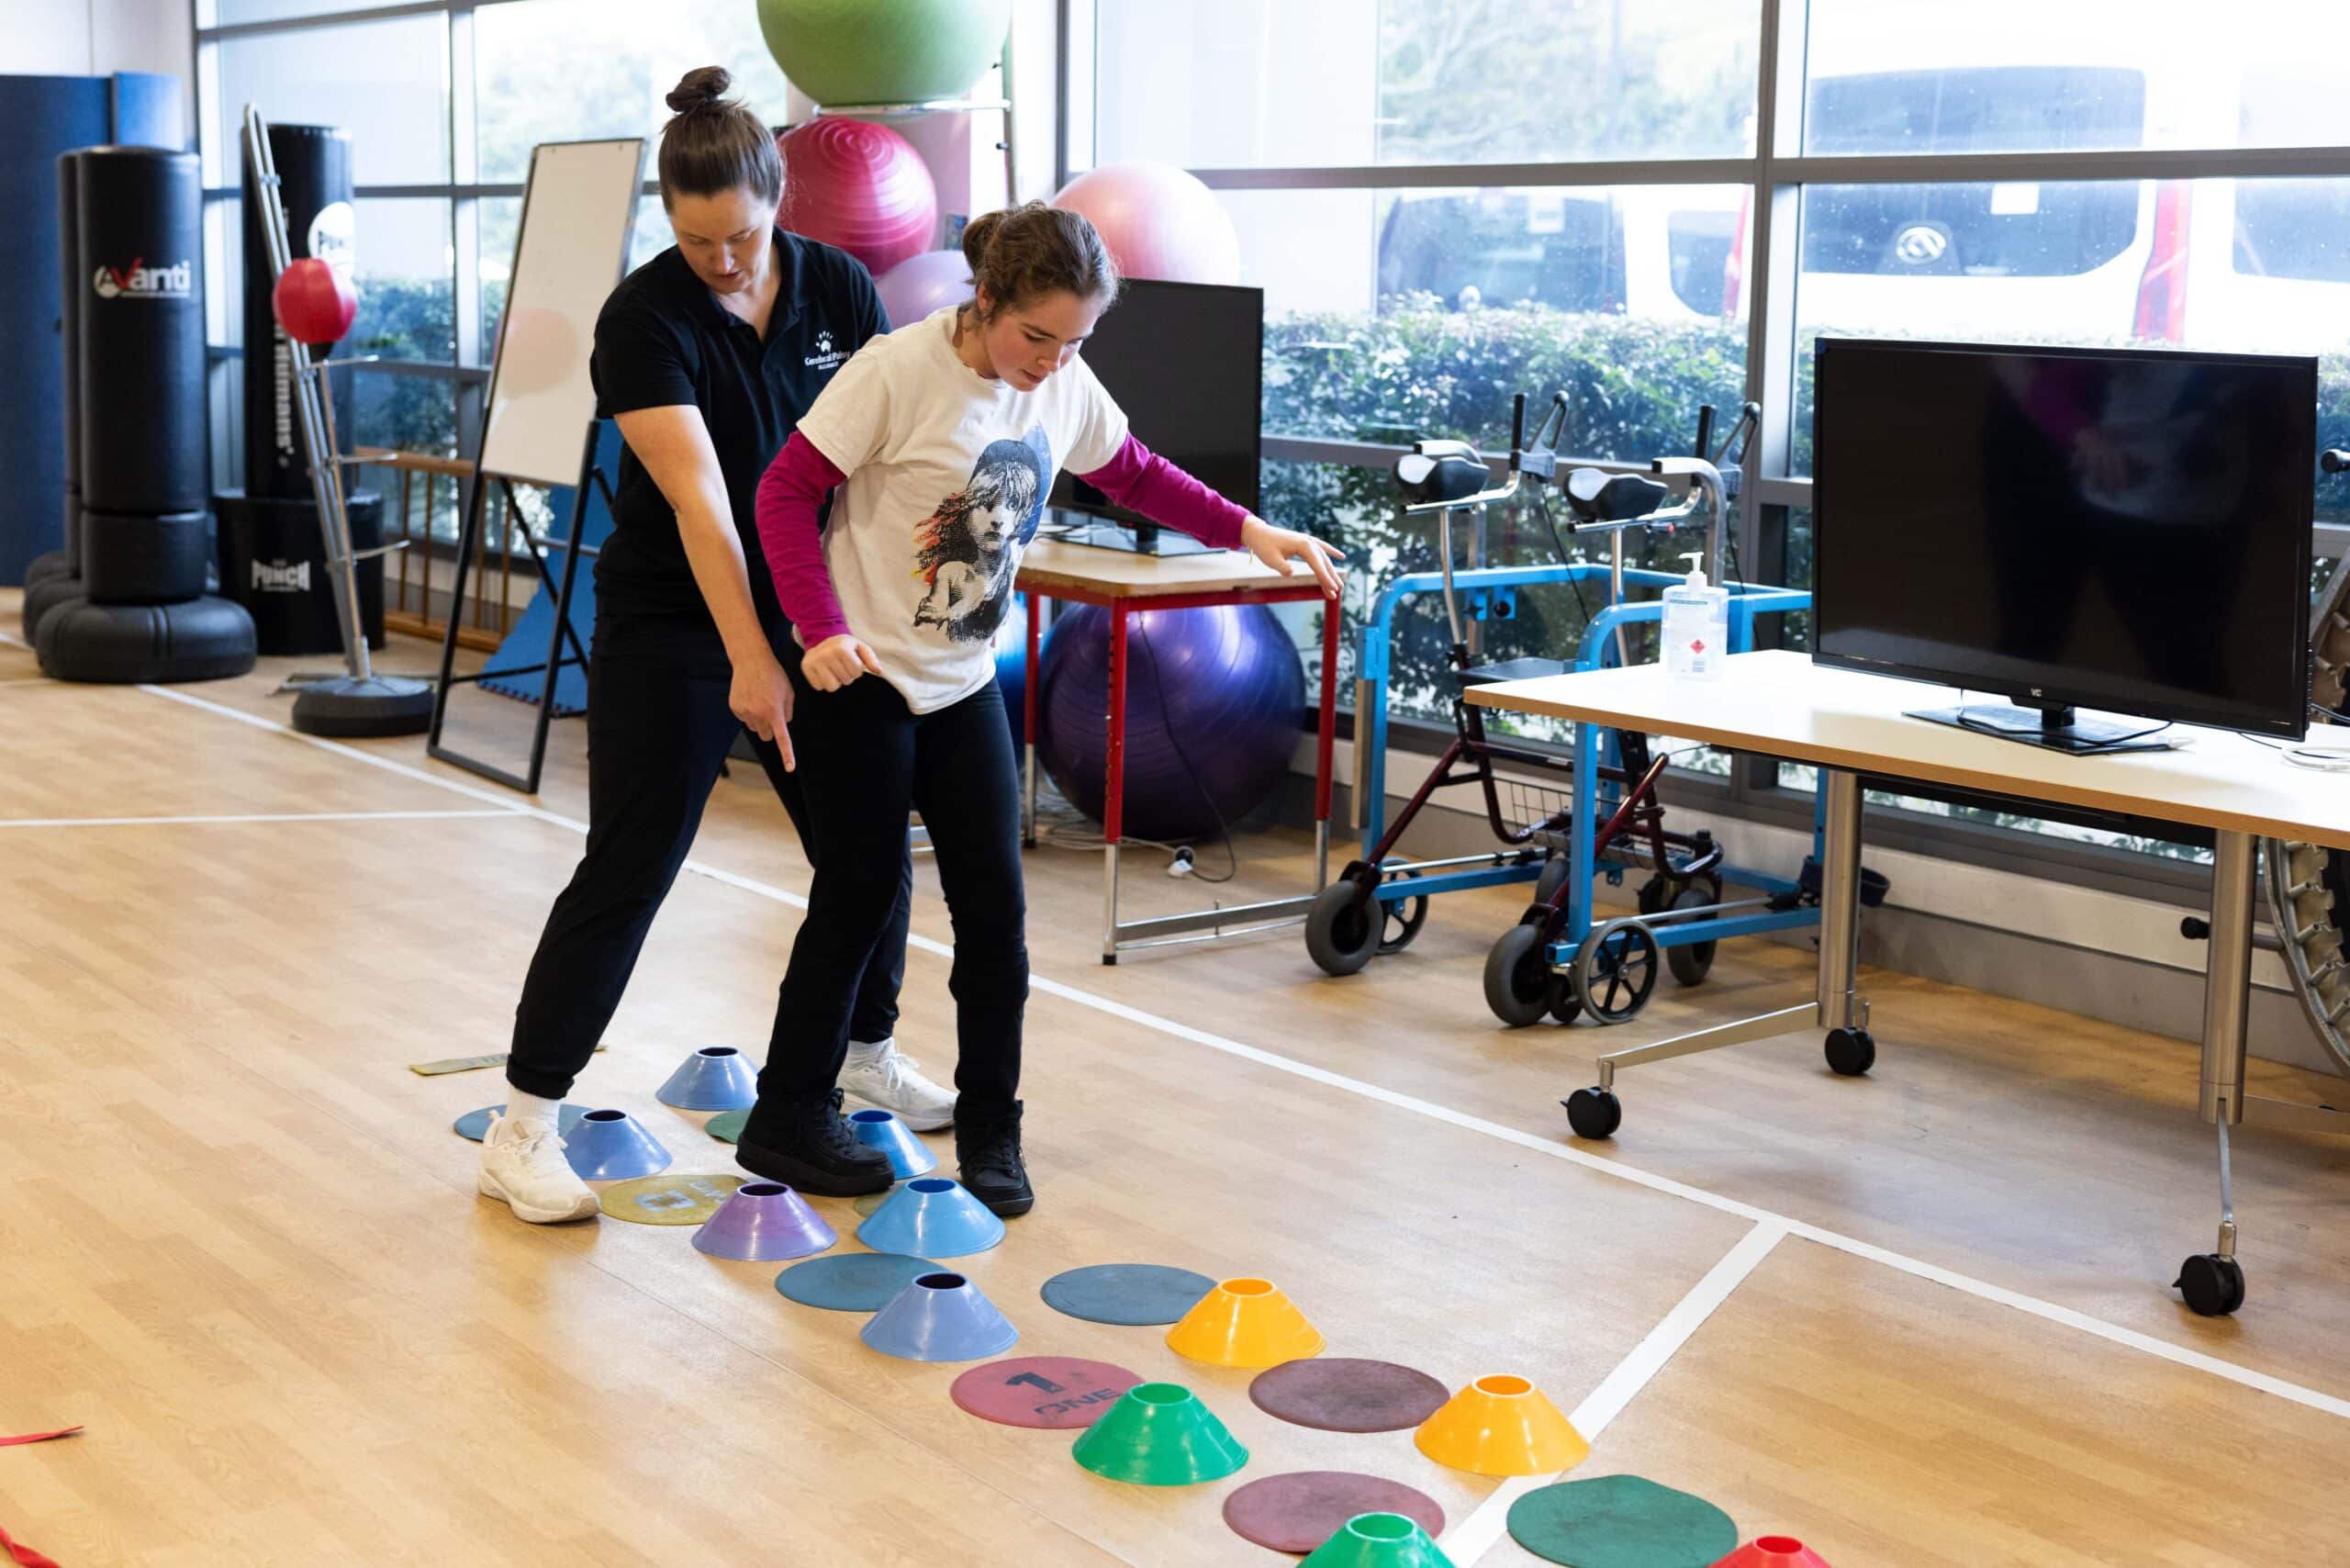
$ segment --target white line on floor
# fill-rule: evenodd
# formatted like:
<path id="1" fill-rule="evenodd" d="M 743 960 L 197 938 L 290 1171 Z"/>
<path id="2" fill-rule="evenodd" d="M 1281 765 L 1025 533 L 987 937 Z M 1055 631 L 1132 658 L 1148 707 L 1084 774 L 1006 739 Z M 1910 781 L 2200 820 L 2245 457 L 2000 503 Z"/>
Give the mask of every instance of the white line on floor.
<path id="1" fill-rule="evenodd" d="M 1570 1413 L 1569 1419 L 1586 1439 L 1595 1443 L 1602 1432 L 1789 1232 L 1785 1225 L 1765 1220 L 1752 1227 L 1681 1300 L 1588 1396 Z M 1506 1514 L 1517 1498 L 1561 1479 L 1556 1475 L 1508 1478 L 1466 1517 L 1453 1523 L 1439 1545 L 1460 1568 L 1470 1568 L 1497 1543 L 1506 1529 Z"/>
<path id="2" fill-rule="evenodd" d="M 1789 1234 L 2057 1325 L 2344 1419 L 2350 1419 L 2350 1401 L 2321 1392 L 1846 1236 L 1587 1152 L 1557 1139 L 1532 1134 L 1220 1036 L 1045 977 L 1032 975 L 1031 989 L 1251 1062 L 1450 1125 L 1654 1191 L 1755 1222 L 1780 1225 Z M 364 761 L 373 766 L 584 834 L 587 825 L 537 807 L 520 807 L 472 786 L 329 740 L 301 734 L 283 724 L 169 689 L 141 686 L 147 691 Z M 683 868 L 790 907 L 805 910 L 806 897 L 689 858 Z M 952 956 L 950 946 L 914 935 L 908 945 L 933 955 Z"/>
<path id="3" fill-rule="evenodd" d="M 94 818 L 0 819 L 0 830 L 14 829 L 149 825 L 277 823 L 323 822 L 479 819 L 510 817 L 518 814 L 509 808 L 471 810 L 274 813 Z"/>

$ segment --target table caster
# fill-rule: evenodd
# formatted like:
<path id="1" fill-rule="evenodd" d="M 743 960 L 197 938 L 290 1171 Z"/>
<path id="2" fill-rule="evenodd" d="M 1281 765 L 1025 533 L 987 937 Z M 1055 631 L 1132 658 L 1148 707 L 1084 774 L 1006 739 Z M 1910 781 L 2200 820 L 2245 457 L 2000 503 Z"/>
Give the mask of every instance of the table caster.
<path id="1" fill-rule="evenodd" d="M 1875 1048 L 1872 1036 L 1864 1029 L 1838 1028 L 1829 1032 L 1825 1040 L 1825 1054 L 1828 1064 L 1839 1075 L 1856 1076 L 1867 1073 L 1875 1061 Z"/>
<path id="2" fill-rule="evenodd" d="M 1595 1087 L 1576 1091 L 1563 1102 L 1572 1131 L 1577 1137 L 1586 1139 L 1603 1139 L 1611 1137 L 1621 1124 L 1621 1107 L 1619 1100 L 1608 1090 Z"/>
<path id="3" fill-rule="evenodd" d="M 2245 1284 L 2242 1270 L 2233 1259 L 2215 1254 L 2192 1255 L 2186 1260 L 2174 1287 L 2180 1291 L 2188 1308 L 2200 1316 L 2226 1316 L 2235 1312 L 2244 1301 Z"/>

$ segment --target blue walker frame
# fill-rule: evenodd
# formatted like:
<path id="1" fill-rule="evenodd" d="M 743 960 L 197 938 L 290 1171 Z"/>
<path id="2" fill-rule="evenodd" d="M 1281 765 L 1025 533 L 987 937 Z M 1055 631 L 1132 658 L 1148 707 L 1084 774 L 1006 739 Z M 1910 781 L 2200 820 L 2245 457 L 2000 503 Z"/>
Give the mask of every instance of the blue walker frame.
<path id="1" fill-rule="evenodd" d="M 1445 588 L 1441 570 L 1406 574 L 1386 587 L 1362 630 L 1359 648 L 1356 745 L 1371 748 L 1357 775 L 1362 824 L 1360 859 L 1381 875 L 1375 896 L 1385 906 L 1413 899 L 1539 879 L 1545 857 L 1522 847 L 1433 864 L 1442 867 L 1486 860 L 1483 867 L 1417 871 L 1411 861 L 1374 862 L 1371 857 L 1386 827 L 1385 750 L 1388 729 L 1387 702 L 1394 616 L 1404 600 Z M 1572 768 L 1566 925 L 1547 951 L 1550 968 L 1564 971 L 1593 929 L 1597 879 L 1620 886 L 1627 868 L 1597 863 L 1596 829 L 1621 800 L 1625 787 L 1581 766 Z M 1585 562 L 1563 566 L 1477 568 L 1451 574 L 1467 621 L 1477 623 L 1514 619 L 1518 588 L 1611 577 L 1609 565 Z M 1818 925 L 1819 909 L 1816 903 L 1707 917 L 1694 913 L 1651 926 L 1650 934 L 1660 948 Z M 1755 616 L 1810 608 L 1809 591 L 1730 581 L 1729 626 L 1732 653 L 1751 650 Z M 1579 672 L 1612 666 L 1613 633 L 1620 627 L 1662 620 L 1662 600 L 1613 600 L 1590 621 L 1572 667 Z M 1760 890 L 1768 900 L 1802 896 L 1798 880 L 1726 862 L 1716 869 L 1722 881 Z M 1598 756 L 1605 766 L 1620 767 L 1622 759 L 1612 729 L 1578 722 L 1572 756 Z M 1622 574 L 1625 584 L 1669 588 L 1684 580 L 1679 574 L 1628 567 Z M 1823 852 L 1825 781 L 1815 796 L 1812 853 L 1816 860 Z"/>

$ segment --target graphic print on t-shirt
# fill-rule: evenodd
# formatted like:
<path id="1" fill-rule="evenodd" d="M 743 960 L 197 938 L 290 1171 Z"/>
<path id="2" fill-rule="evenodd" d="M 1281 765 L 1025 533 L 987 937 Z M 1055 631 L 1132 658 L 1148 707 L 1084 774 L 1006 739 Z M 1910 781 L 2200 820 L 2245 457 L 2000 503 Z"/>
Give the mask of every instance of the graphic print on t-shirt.
<path id="1" fill-rule="evenodd" d="M 1021 441 L 997 440 L 984 448 L 965 487 L 943 499 L 915 531 L 916 575 L 928 585 L 912 618 L 914 626 L 939 626 L 952 642 L 984 643 L 994 635 L 1008 607 L 1020 551 L 1033 539 L 1041 515 L 1046 478 L 1054 470 L 1048 437 L 1038 423 Z"/>

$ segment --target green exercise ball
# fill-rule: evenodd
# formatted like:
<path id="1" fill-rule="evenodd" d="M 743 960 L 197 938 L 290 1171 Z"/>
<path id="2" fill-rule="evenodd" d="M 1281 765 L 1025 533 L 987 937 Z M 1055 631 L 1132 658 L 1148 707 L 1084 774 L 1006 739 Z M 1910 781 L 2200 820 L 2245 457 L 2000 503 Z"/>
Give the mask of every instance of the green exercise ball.
<path id="1" fill-rule="evenodd" d="M 758 0 L 758 18 L 767 47 L 792 84 L 821 106 L 901 103 L 957 98 L 968 93 L 1002 51 L 1010 20 L 1011 0 Z"/>

